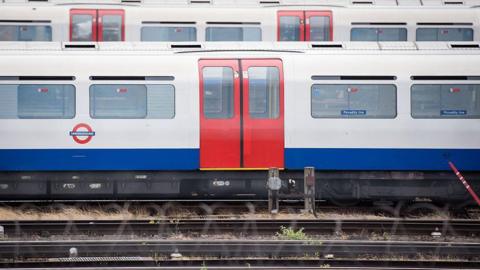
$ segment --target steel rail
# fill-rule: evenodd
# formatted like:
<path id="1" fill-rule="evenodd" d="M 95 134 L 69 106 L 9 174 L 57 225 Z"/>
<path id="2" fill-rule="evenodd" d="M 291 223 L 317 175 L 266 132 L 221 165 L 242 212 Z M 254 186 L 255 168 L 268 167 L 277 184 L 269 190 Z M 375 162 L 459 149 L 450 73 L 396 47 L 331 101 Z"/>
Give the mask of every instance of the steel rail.
<path id="1" fill-rule="evenodd" d="M 208 219 L 185 219 L 181 220 L 123 220 L 101 221 L 1 221 L 0 226 L 3 226 L 4 235 L 8 237 L 15 237 L 37 235 L 42 236 L 59 235 L 157 235 L 175 233 L 188 233 L 193 232 L 206 233 L 241 233 L 251 235 L 273 235 L 280 230 L 281 226 L 296 229 L 303 229 L 304 233 L 313 234 L 366 233 L 370 232 L 387 233 L 397 235 L 431 235 L 434 231 L 436 235 L 449 236 L 469 236 L 474 237 L 480 235 L 480 220 L 414 220 L 396 219 L 374 220 L 268 220 L 230 220 L 218 219 L 214 220 Z"/>
<path id="2" fill-rule="evenodd" d="M 114 258 L 107 259 L 101 258 L 79 258 L 77 259 L 59 259 L 55 261 L 20 262 L 8 263 L 0 263 L 1 269 L 50 269 L 54 270 L 67 269 L 96 269 L 94 270 L 113 269 L 145 270 L 168 269 L 193 269 L 197 270 L 203 267 L 207 269 L 223 269 L 227 270 L 238 269 L 261 269 L 265 270 L 270 269 L 323 269 L 327 268 L 334 269 L 342 268 L 355 269 L 370 269 L 377 268 L 394 270 L 392 269 L 450 269 L 454 268 L 463 269 L 478 269 L 480 265 L 480 261 L 474 261 L 456 260 L 452 261 L 438 260 L 396 260 L 338 259 L 274 259 L 270 258 L 254 259 L 248 258 L 239 260 L 237 259 L 211 259 L 201 260 L 197 259 L 185 260 L 156 260 L 152 258 L 143 258 L 128 260 L 121 258 L 116 259 Z"/>
<path id="3" fill-rule="evenodd" d="M 474 258 L 480 255 L 480 243 L 438 242 L 398 241 L 353 241 L 349 240 L 307 241 L 300 241 L 292 240 L 288 241 L 272 240 L 265 241 L 253 240 L 180 240 L 176 241 L 168 240 L 68 240 L 32 241 L 0 241 L 0 258 L 58 258 L 71 256 L 80 257 L 114 257 L 118 256 L 169 257 L 175 254 L 186 257 L 198 256 L 202 257 L 229 258 L 266 257 L 307 257 L 311 256 L 318 257 L 331 255 L 340 258 L 356 258 L 367 255 L 382 256 L 394 254 L 400 256 L 415 256 L 422 254 L 437 256 L 456 256 Z"/>

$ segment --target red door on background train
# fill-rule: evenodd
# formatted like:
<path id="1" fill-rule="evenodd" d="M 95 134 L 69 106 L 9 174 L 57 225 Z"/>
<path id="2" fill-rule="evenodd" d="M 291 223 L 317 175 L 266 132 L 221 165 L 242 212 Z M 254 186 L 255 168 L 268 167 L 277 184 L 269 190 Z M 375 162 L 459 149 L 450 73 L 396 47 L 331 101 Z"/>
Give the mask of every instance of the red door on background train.
<path id="1" fill-rule="evenodd" d="M 125 41 L 125 17 L 124 10 L 96 9 L 72 9 L 70 12 L 70 41 Z"/>
<path id="2" fill-rule="evenodd" d="M 291 10 L 289 11 L 278 11 L 277 16 L 277 41 L 333 41 L 333 26 L 332 11 L 302 11 L 304 10 L 297 11 Z"/>
<path id="3" fill-rule="evenodd" d="M 284 168 L 284 100 L 283 69 L 281 59 L 229 59 L 215 60 L 199 60 L 200 80 L 200 168 L 205 169 L 265 169 L 271 167 Z"/>

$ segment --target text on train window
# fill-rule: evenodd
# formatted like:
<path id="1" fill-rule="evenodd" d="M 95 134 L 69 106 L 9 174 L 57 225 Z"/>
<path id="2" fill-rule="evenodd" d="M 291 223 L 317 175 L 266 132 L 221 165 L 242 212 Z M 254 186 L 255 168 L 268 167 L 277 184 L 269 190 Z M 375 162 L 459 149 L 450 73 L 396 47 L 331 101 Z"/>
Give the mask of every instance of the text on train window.
<path id="1" fill-rule="evenodd" d="M 418 28 L 416 31 L 416 40 L 419 41 L 473 41 L 473 29 L 469 28 Z"/>
<path id="2" fill-rule="evenodd" d="M 52 31 L 51 26 L 39 25 L 0 25 L 0 41 L 52 41 Z"/>
<path id="3" fill-rule="evenodd" d="M 175 90 L 173 85 L 155 85 L 133 84 L 112 84 L 104 85 L 99 84 L 90 86 L 90 114 L 92 118 L 115 119 L 141 119 L 145 118 L 164 119 L 170 119 L 174 117 L 175 113 Z"/>
<path id="4" fill-rule="evenodd" d="M 351 28 L 351 41 L 379 41 L 377 42 L 386 41 L 407 41 L 407 28 Z"/>
<path id="5" fill-rule="evenodd" d="M 7 119 L 65 119 L 74 118 L 75 114 L 75 87 L 71 85 L 37 84 L 23 84 L 19 85 L 0 85 L 0 118 Z"/>
<path id="6" fill-rule="evenodd" d="M 411 87 L 411 113 L 413 118 L 480 118 L 480 85 L 466 84 L 416 84 Z"/>
<path id="7" fill-rule="evenodd" d="M 311 89 L 311 114 L 313 118 L 396 118 L 396 85 L 368 84 L 314 84 Z"/>

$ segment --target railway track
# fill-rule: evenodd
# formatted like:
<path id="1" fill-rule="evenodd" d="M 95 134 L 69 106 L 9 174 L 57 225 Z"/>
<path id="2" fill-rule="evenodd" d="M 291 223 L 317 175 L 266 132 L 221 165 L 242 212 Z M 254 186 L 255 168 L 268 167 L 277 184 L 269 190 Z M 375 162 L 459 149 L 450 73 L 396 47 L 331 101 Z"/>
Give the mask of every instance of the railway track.
<path id="1" fill-rule="evenodd" d="M 295 229 L 301 229 L 308 234 L 333 234 L 350 233 L 362 234 L 375 232 L 397 235 L 463 236 L 476 237 L 480 236 L 480 220 L 416 220 L 394 219 L 372 220 L 304 220 L 264 220 L 260 219 L 244 220 L 178 219 L 180 220 L 139 220 L 123 221 L 119 220 L 105 221 L 2 221 L 0 224 L 3 228 L 4 237 L 11 238 L 18 237 L 64 235 L 72 236 L 77 235 L 137 235 L 141 236 L 158 235 L 166 235 L 174 233 L 191 233 L 214 234 L 228 233 L 250 235 L 273 235 L 283 227 Z"/>
<path id="2" fill-rule="evenodd" d="M 394 254 L 398 256 L 415 256 L 422 254 L 441 256 L 476 257 L 480 255 L 480 243 L 440 242 L 394 241 L 367 241 L 333 240 L 322 241 L 316 240 L 305 241 L 291 240 L 284 241 L 280 240 L 77 240 L 53 240 L 45 241 L 0 241 L 0 258 L 51 258 L 74 257 L 125 257 L 130 256 L 153 257 L 192 257 L 199 256 L 205 258 L 215 258 L 282 257 L 317 257 L 331 256 L 343 258 L 356 258 L 367 255 L 382 256 Z"/>
<path id="3" fill-rule="evenodd" d="M 438 260 L 378 260 L 356 259 L 274 259 L 270 258 L 254 259 L 213 259 L 199 260 L 195 259 L 189 260 L 157 260 L 153 258 L 84 258 L 82 259 L 62 259 L 46 261 L 5 263 L 0 263 L 0 267 L 4 269 L 13 269 L 17 270 L 26 269 L 50 269 L 54 270 L 65 269 L 86 268 L 98 270 L 124 269 L 135 270 L 151 270 L 160 269 L 164 270 L 193 269 L 197 270 L 202 269 L 230 270 L 235 269 L 259 269 L 266 270 L 287 269 L 291 270 L 298 269 L 343 269 L 347 268 L 351 270 L 358 269 L 372 269 L 377 268 L 394 270 L 392 269 L 450 269 L 454 268 L 461 269 L 479 269 L 480 262 L 461 260 L 452 261 Z"/>

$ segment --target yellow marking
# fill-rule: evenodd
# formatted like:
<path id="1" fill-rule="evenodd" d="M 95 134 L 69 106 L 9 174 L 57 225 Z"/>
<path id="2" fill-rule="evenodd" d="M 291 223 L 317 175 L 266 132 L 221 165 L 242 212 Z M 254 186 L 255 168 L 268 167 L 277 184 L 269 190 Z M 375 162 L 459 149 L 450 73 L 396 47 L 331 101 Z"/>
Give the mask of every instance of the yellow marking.
<path id="1" fill-rule="evenodd" d="M 263 171 L 271 169 L 269 168 L 200 168 L 201 171 L 259 171 L 257 170 Z M 284 168 L 277 168 L 280 170 L 284 170 Z"/>

